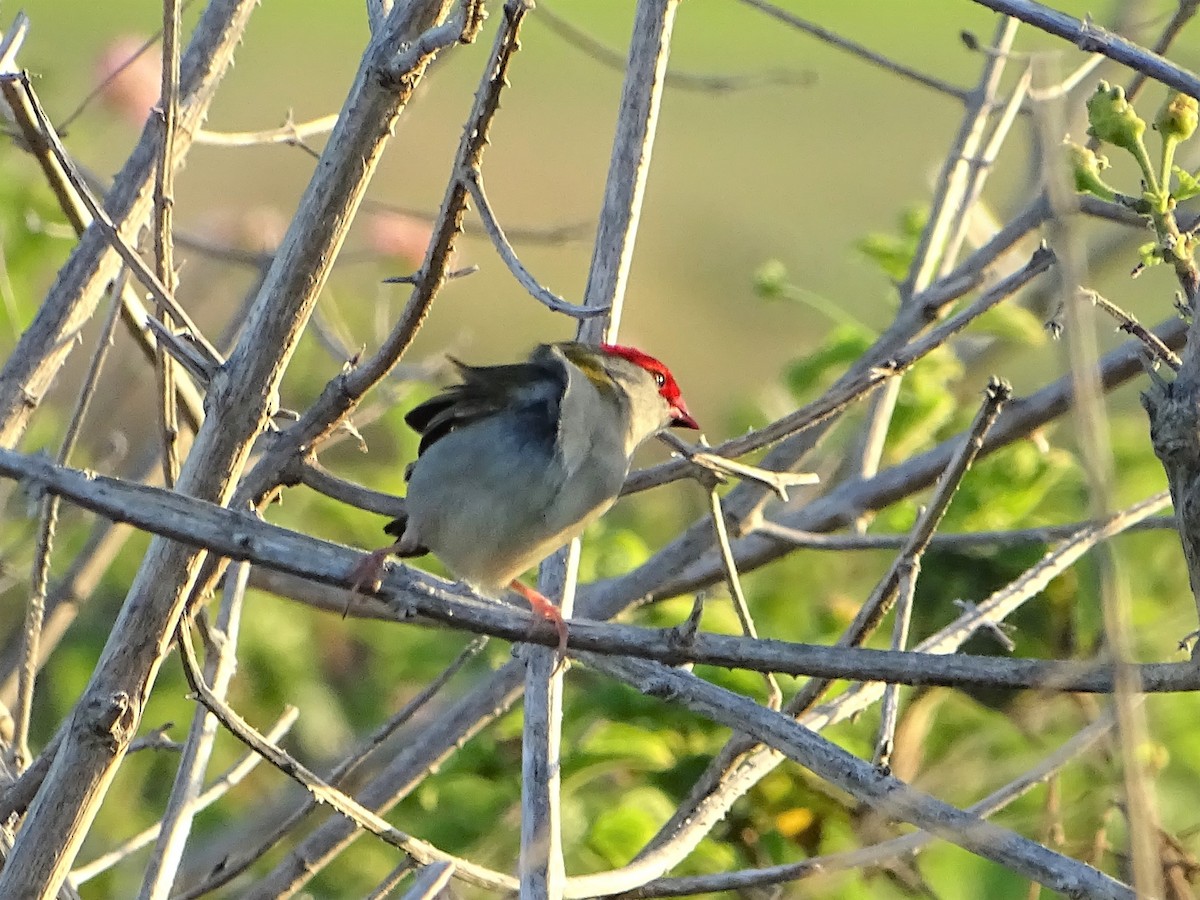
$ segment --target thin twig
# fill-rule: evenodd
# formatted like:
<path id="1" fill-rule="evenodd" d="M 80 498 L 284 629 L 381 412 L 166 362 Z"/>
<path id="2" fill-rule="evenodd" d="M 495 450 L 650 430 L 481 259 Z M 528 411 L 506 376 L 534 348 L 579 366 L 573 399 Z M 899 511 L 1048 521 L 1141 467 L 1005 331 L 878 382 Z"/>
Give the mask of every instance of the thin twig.
<path id="1" fill-rule="evenodd" d="M 448 884 L 454 873 L 453 863 L 441 862 L 422 867 L 413 884 L 405 894 L 402 900 L 437 900 L 444 895 L 443 888 Z M 372 895 L 373 900 L 381 900 L 386 894 L 379 892 Z"/>
<path id="2" fill-rule="evenodd" d="M 143 876 L 140 900 L 166 900 L 174 883 L 195 816 L 199 810 L 199 799 L 217 731 L 217 720 L 198 705 L 194 715 L 162 821 L 155 849 Z M 240 562 L 228 571 L 216 624 L 209 643 L 213 650 L 206 661 L 204 676 L 215 696 L 224 699 L 237 667 L 237 648 L 242 608 L 250 570 L 249 563 Z"/>
<path id="3" fill-rule="evenodd" d="M 166 323 L 147 316 L 141 326 L 154 337 L 154 349 L 157 355 L 165 345 L 174 361 L 181 365 L 198 385 L 205 388 L 209 386 L 216 371 L 214 364 L 192 333 L 186 330 L 178 333 Z M 180 387 L 177 381 L 176 390 Z"/>
<path id="4" fill-rule="evenodd" d="M 205 338 L 186 311 L 176 302 L 172 294 L 127 241 L 102 204 L 98 201 L 70 157 L 50 122 L 25 73 L 9 74 L 0 73 L 0 81 L 15 83 L 28 98 L 33 110 L 42 136 L 78 196 L 91 214 L 94 224 L 103 233 L 133 274 L 153 296 L 156 302 L 161 304 L 190 331 L 196 342 L 203 347 L 213 367 L 221 365 L 223 361 L 220 355 Z"/>
<path id="5" fill-rule="evenodd" d="M 272 145 L 303 145 L 307 138 L 331 133 L 339 114 L 333 113 L 303 122 L 295 123 L 290 110 L 284 123 L 276 128 L 251 131 L 225 132 L 217 132 L 203 129 L 198 132 L 195 138 L 196 143 L 227 148 Z"/>
<path id="6" fill-rule="evenodd" d="M 811 86 L 817 81 L 814 73 L 783 70 L 737 76 L 717 75 L 668 69 L 665 78 L 666 88 L 714 93 L 725 93 L 769 86 Z M 625 57 L 560 16 L 543 3 L 538 6 L 537 21 L 544 23 L 551 31 L 602 65 L 623 73 L 627 67 Z"/>
<path id="7" fill-rule="evenodd" d="M 477 167 L 469 169 L 460 176 L 476 206 L 476 210 L 485 229 L 499 255 L 519 283 L 536 299 L 551 310 L 581 319 L 604 315 L 608 310 L 609 306 L 579 306 L 572 304 L 541 285 L 522 263 L 507 238 L 491 207 L 483 187 L 481 171 Z"/>
<path id="8" fill-rule="evenodd" d="M 504 231 L 510 240 L 551 245 L 558 245 L 582 240 L 592 233 L 595 225 L 589 221 L 539 227 L 509 227 Z M 363 202 L 363 209 L 393 213 L 432 222 L 437 216 L 426 210 L 375 200 L 368 199 Z M 461 226 L 464 233 L 470 235 L 485 235 L 486 233 L 480 224 L 464 221 Z"/>
<path id="9" fill-rule="evenodd" d="M 139 850 L 155 841 L 161 832 L 162 826 L 161 820 L 136 834 L 112 850 L 72 870 L 71 881 L 77 885 L 81 885 L 118 864 Z M 211 806 L 244 780 L 263 760 L 262 756 L 250 751 L 227 771 L 215 779 L 194 801 L 193 810 L 199 812 Z M 297 707 L 288 707 L 280 717 L 263 736 L 272 743 L 282 740 L 300 716 Z"/>
<path id="10" fill-rule="evenodd" d="M 87 109 L 98 97 L 105 93 L 121 74 L 152 48 L 162 37 L 162 31 L 158 30 L 147 39 L 127 58 L 110 72 L 97 84 L 90 91 L 64 119 L 59 123 L 58 128 L 61 132 L 66 133 L 70 127 Z M 185 12 L 192 4 L 194 0 L 186 0 L 181 7 Z"/>
<path id="11" fill-rule="evenodd" d="M 669 431 L 657 434 L 658 439 L 682 457 L 695 464 L 697 468 L 723 480 L 726 475 L 755 481 L 768 487 L 783 501 L 789 501 L 788 487 L 805 486 L 819 483 L 819 475 L 808 473 L 776 472 L 743 463 L 709 452 L 709 446 L 702 436 L 699 447 L 691 445 Z"/>
<path id="12" fill-rule="evenodd" d="M 984 401 L 961 444 L 938 481 L 934 495 L 916 522 L 904 547 L 839 639 L 838 646 L 859 646 L 878 626 L 895 601 L 901 582 L 901 575 L 917 566 L 962 480 L 982 448 L 984 440 L 1011 395 L 1011 385 L 993 378 L 988 385 Z M 810 708 L 830 686 L 829 680 L 812 680 L 788 703 L 789 714 L 797 715 Z"/>
<path id="13" fill-rule="evenodd" d="M 1095 525 L 1094 520 L 1036 528 L 956 533 L 939 532 L 931 537 L 930 548 L 957 550 L 966 550 L 981 547 L 1006 548 L 1050 543 L 1064 539 L 1087 527 Z M 830 534 L 792 529 L 770 520 L 764 520 L 756 525 L 756 530 L 775 539 L 788 542 L 806 549 L 840 552 L 897 549 L 904 545 L 908 534 Z M 1173 515 L 1143 520 L 1129 531 L 1177 529 L 1177 522 Z"/>
<path id="14" fill-rule="evenodd" d="M 1164 344 L 1160 338 L 1147 329 L 1130 313 L 1105 298 L 1096 291 L 1080 287 L 1076 290 L 1078 297 L 1091 303 L 1114 318 L 1118 323 L 1119 329 L 1129 334 L 1144 344 L 1153 357 L 1169 366 L 1173 371 L 1178 372 L 1181 366 L 1180 357 Z"/>
<path id="15" fill-rule="evenodd" d="M 257 731 L 212 692 L 204 680 L 188 629 L 178 631 L 180 654 L 188 682 L 197 699 L 234 736 L 284 774 L 304 787 L 318 802 L 326 804 L 364 829 L 423 865 L 437 861 L 449 861 L 455 863 L 457 876 L 470 883 L 495 890 L 514 890 L 518 884 L 515 879 L 446 853 L 426 842 L 413 838 L 393 827 L 375 813 L 327 783 Z"/>
<path id="16" fill-rule="evenodd" d="M 921 555 L 916 555 L 900 572 L 890 650 L 903 651 L 907 647 L 916 587 L 921 567 Z M 873 762 L 884 771 L 891 771 L 891 758 L 894 747 L 895 732 L 898 719 L 900 685 L 887 684 L 881 702 L 880 722 Z"/>
<path id="17" fill-rule="evenodd" d="M 167 296 L 174 297 L 178 286 L 174 260 L 173 229 L 175 140 L 178 126 L 180 65 L 180 13 L 179 0 L 164 0 L 161 92 L 159 108 L 155 112 L 161 119 L 161 143 L 155 180 L 153 225 L 155 272 Z M 162 435 L 164 484 L 169 488 L 174 486 L 180 469 L 179 448 L 178 404 L 175 363 L 160 340 L 156 345 L 156 367 L 159 396 L 159 418 Z M 157 301 L 157 311 L 164 328 L 170 329 L 172 322 L 170 313 L 162 301 Z"/>
<path id="18" fill-rule="evenodd" d="M 811 35 L 834 47 L 891 73 L 965 102 L 968 96 L 967 91 L 890 59 L 831 31 L 792 14 L 765 0 L 741 0 L 746 4 L 755 8 L 773 18 Z"/>
<path id="19" fill-rule="evenodd" d="M 422 281 L 426 275 L 419 271 L 408 275 L 393 276 L 383 279 L 382 283 L 391 284 L 407 284 L 416 285 Z M 479 271 L 479 265 L 472 264 L 468 266 L 446 272 L 444 277 L 448 281 L 468 276 Z"/>
<path id="20" fill-rule="evenodd" d="M 129 753 L 142 752 L 149 750 L 167 751 L 177 753 L 182 751 L 183 745 L 169 737 L 169 732 L 174 723 L 168 722 L 142 735 L 130 743 Z"/>
<path id="21" fill-rule="evenodd" d="M 740 622 L 743 634 L 750 639 L 758 640 L 758 634 L 741 583 L 740 577 L 731 547 L 720 498 L 714 485 L 709 491 L 710 514 L 725 568 L 726 578 L 735 610 Z M 767 701 L 768 708 L 778 710 L 782 702 L 782 691 L 774 674 L 768 670 L 764 675 L 768 692 Z"/>
<path id="22" fill-rule="evenodd" d="M 1132 900 L 1133 894 L 1127 886 L 1076 860 L 1060 855 L 1032 841 L 931 797 L 892 777 L 883 775 L 870 765 L 781 713 L 764 709 L 753 701 L 705 681 L 686 671 L 639 660 L 584 654 L 585 663 L 652 696 L 668 697 L 692 710 L 738 731 L 752 734 L 759 741 L 774 748 L 883 816 L 912 824 L 1058 891 L 1096 898 Z"/>
<path id="23" fill-rule="evenodd" d="M 834 648 L 700 633 L 685 652 L 659 630 L 573 619 L 568 646 L 602 653 L 637 656 L 673 664 L 692 662 L 758 671 L 871 681 L 1007 687 L 1041 687 L 1084 692 L 1105 692 L 1112 684 L 1110 672 L 1090 670 L 1091 664 L 995 658 L 925 660 L 912 654 Z M 46 460 L 0 450 L 0 474 L 33 481 L 86 507 L 173 539 L 202 544 L 214 554 L 240 558 L 319 582 L 350 588 L 359 552 L 276 526 L 239 512 L 157 489 L 55 467 Z M 380 593 L 393 599 L 390 609 L 373 608 L 370 615 L 392 621 L 408 621 L 415 615 L 513 641 L 555 646 L 558 638 L 553 628 L 524 612 L 469 593 L 466 589 L 406 567 L 386 571 Z M 1041 563 L 979 607 L 979 615 L 1003 618 L 1096 545 L 1167 506 L 1170 497 L 1165 491 L 1085 530 L 1052 549 Z M 1190 690 L 1200 683 L 1200 670 L 1187 664 L 1149 664 L 1138 669 L 1147 692 Z M 965 616 L 954 627 L 960 641 L 980 626 L 979 616 Z M 344 592 L 330 593 L 321 609 L 342 609 Z M 921 653 L 945 653 L 947 644 L 922 642 Z"/>
<path id="24" fill-rule="evenodd" d="M 1157 54 L 1144 48 L 1097 25 L 1089 18 L 1083 21 L 1029 0 L 973 0 L 979 4 L 1000 13 L 1020 19 L 1043 31 L 1069 41 L 1085 52 L 1100 54 L 1145 75 L 1149 78 L 1194 97 L 1200 97 L 1200 78 Z"/>
<path id="25" fill-rule="evenodd" d="M 796 863 L 726 873 L 658 879 L 636 889 L 612 896 L 611 900 L 640 900 L 644 898 L 683 896 L 701 893 L 737 891 L 787 883 L 832 872 L 877 866 L 890 860 L 918 853 L 938 839 L 928 832 L 914 832 L 876 845 L 815 857 Z M 1111 732 L 1114 723 L 1111 716 L 1105 716 L 1083 728 L 1031 770 L 964 810 L 984 819 L 1003 809 L 1049 779 Z"/>
<path id="26" fill-rule="evenodd" d="M 405 506 L 404 498 L 372 490 L 342 478 L 328 471 L 315 459 L 307 459 L 300 464 L 300 481 L 307 487 L 342 504 L 381 515 L 397 518 L 404 516 Z"/>
<path id="27" fill-rule="evenodd" d="M 17 702 L 13 710 L 14 734 L 12 745 L 14 767 L 22 772 L 30 761 L 28 739 L 36 674 L 40 665 L 42 635 L 46 612 L 47 587 L 51 556 L 59 510 L 59 497 L 46 497 L 41 506 L 34 556 L 35 560 L 23 634 L 22 660 L 18 676 Z M 125 269 L 112 287 L 112 305 L 103 326 L 57 456 L 58 465 L 67 465 L 77 444 L 84 420 L 95 396 L 100 374 L 111 347 L 120 310 L 120 298 L 126 286 L 129 271 Z"/>
<path id="28" fill-rule="evenodd" d="M 1101 65 L 1105 63 L 1105 58 L 1097 53 L 1087 58 L 1068 75 L 1056 83 L 1049 86 L 1029 89 L 1028 94 L 1028 104 L 1042 103 L 1069 97 L 1072 92 Z"/>
<path id="29" fill-rule="evenodd" d="M 412 720 L 417 713 L 426 709 L 432 700 L 463 666 L 480 653 L 487 643 L 487 637 L 476 637 L 437 677 L 432 680 L 396 713 L 380 726 L 358 747 L 328 773 L 326 780 L 332 785 L 342 785 L 364 761 L 401 727 Z M 320 804 L 311 794 L 306 794 L 304 800 L 265 836 L 236 856 L 225 857 L 219 870 L 210 874 L 207 879 L 176 896 L 172 900 L 194 900 L 232 881 L 261 859 L 310 812 Z"/>

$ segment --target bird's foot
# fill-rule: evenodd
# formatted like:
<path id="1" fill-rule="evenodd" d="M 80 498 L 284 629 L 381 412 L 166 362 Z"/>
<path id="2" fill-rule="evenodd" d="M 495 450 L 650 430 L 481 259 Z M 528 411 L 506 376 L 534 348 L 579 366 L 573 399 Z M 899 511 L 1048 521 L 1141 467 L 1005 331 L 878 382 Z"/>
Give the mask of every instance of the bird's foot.
<path id="1" fill-rule="evenodd" d="M 560 663 L 565 660 L 568 641 L 568 626 L 561 613 L 560 609 L 541 593 L 525 585 L 518 580 L 514 580 L 510 585 L 511 589 L 524 597 L 529 604 L 534 614 L 550 622 L 554 628 L 558 637 L 557 652 Z"/>
<path id="2" fill-rule="evenodd" d="M 365 554 L 348 572 L 348 577 L 352 580 L 343 614 L 343 619 L 347 615 L 356 599 L 365 592 L 376 592 L 382 584 L 382 573 L 387 557 L 395 551 L 397 545 L 393 544 Z"/>

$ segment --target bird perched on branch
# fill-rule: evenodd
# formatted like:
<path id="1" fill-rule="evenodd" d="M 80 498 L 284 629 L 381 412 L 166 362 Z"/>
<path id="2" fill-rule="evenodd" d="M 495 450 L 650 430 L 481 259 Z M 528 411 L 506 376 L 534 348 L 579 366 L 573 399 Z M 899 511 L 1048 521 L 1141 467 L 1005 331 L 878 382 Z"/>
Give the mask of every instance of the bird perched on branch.
<path id="1" fill-rule="evenodd" d="M 565 342 L 538 346 L 524 363 L 477 367 L 453 361 L 462 380 L 407 413 L 406 422 L 421 435 L 417 460 L 409 466 L 405 514 L 384 528 L 397 542 L 369 555 L 356 568 L 359 584 L 375 579 L 386 555 L 411 557 L 433 552 L 451 572 L 479 592 L 496 597 L 506 586 L 524 596 L 536 613 L 554 624 L 562 653 L 568 634 L 558 608 L 540 593 L 522 584 L 517 577 L 577 536 L 615 502 L 628 472 L 634 451 L 647 438 L 670 426 L 698 428 L 669 369 L 656 359 L 632 347 Z"/>

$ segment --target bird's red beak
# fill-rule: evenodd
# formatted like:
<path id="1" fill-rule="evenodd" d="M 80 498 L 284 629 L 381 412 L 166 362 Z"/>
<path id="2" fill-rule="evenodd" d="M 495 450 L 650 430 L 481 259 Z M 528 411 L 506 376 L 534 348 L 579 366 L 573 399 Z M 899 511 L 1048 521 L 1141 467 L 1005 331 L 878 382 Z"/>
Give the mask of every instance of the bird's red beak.
<path id="1" fill-rule="evenodd" d="M 695 430 L 699 430 L 699 425 L 688 411 L 683 401 L 679 399 L 669 410 L 673 417 L 670 423 L 671 427 L 683 427 Z"/>

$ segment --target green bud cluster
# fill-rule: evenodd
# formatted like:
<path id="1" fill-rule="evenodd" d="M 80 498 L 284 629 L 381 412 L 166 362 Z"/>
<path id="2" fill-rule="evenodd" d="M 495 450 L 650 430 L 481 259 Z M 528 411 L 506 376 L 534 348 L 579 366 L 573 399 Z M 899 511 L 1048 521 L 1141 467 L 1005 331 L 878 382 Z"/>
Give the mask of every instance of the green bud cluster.
<path id="1" fill-rule="evenodd" d="M 1127 150 L 1136 154 L 1139 148 L 1143 148 L 1142 137 L 1146 128 L 1146 122 L 1140 118 L 1126 98 L 1124 88 L 1101 81 L 1096 91 L 1087 102 L 1089 125 L 1088 133 L 1099 140 Z"/>
<path id="2" fill-rule="evenodd" d="M 1161 262 L 1170 262 L 1188 283 L 1196 279 L 1194 256 L 1200 242 L 1195 234 L 1181 231 L 1174 215 L 1177 203 L 1200 194 L 1200 177 L 1173 164 L 1177 146 L 1194 135 L 1200 120 L 1200 106 L 1196 98 L 1180 93 L 1169 95 L 1152 123 L 1162 144 L 1159 159 L 1152 160 L 1144 140 L 1147 123 L 1139 116 L 1122 88 L 1102 81 L 1086 103 L 1089 123 L 1088 134 L 1096 140 L 1125 150 L 1133 157 L 1142 173 L 1141 191 L 1130 194 L 1117 193 L 1099 174 L 1108 166 L 1107 160 L 1089 148 L 1067 141 L 1066 148 L 1076 190 L 1118 203 L 1145 217 L 1154 230 L 1157 240 L 1141 248 L 1142 268 Z"/>

